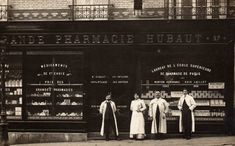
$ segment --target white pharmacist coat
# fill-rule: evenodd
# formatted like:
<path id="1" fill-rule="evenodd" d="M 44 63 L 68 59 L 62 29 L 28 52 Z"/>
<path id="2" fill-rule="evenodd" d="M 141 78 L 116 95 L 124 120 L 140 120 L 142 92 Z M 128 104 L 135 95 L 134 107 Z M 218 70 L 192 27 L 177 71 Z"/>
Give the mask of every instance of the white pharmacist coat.
<path id="1" fill-rule="evenodd" d="M 146 110 L 146 106 L 143 100 L 139 99 L 135 100 L 134 99 L 131 103 L 130 109 L 132 112 L 132 114 L 130 126 L 130 135 L 139 134 L 145 134 L 145 122 L 144 118 L 143 111 Z M 139 111 L 139 112 L 137 111 L 138 109 Z"/>
<path id="2" fill-rule="evenodd" d="M 100 133 L 101 136 L 105 135 L 104 134 L 104 123 L 105 125 L 104 120 L 105 120 L 104 117 L 105 119 L 105 114 L 107 106 L 107 102 L 109 101 L 106 100 L 102 102 L 100 106 L 100 109 L 99 110 L 102 115 L 102 123 Z M 115 128 L 117 136 L 119 135 L 118 130 L 117 121 L 115 113 L 117 109 L 116 110 L 116 106 L 114 102 L 112 101 L 110 101 L 110 103 L 113 113 L 115 125 Z"/>
<path id="3" fill-rule="evenodd" d="M 188 95 L 187 94 L 185 98 L 184 95 L 182 96 L 181 97 L 178 103 L 178 109 L 181 111 L 180 113 L 179 126 L 179 132 L 182 132 L 183 130 L 182 114 L 182 113 L 181 109 L 182 110 L 183 103 L 185 99 L 186 104 L 188 105 L 190 110 L 191 110 L 192 120 L 192 132 L 195 132 L 195 124 L 194 113 L 193 111 L 196 106 L 196 103 L 192 96 Z"/>
<path id="4" fill-rule="evenodd" d="M 165 114 L 167 113 L 169 108 L 169 104 L 167 103 L 165 99 L 159 98 L 160 99 L 155 98 L 152 100 L 151 101 L 149 105 L 149 116 L 153 118 L 152 123 L 151 129 L 151 133 L 155 134 L 156 133 L 167 133 L 167 129 L 166 116 Z M 157 122 L 156 115 L 156 111 L 158 105 L 159 107 L 160 116 L 159 120 L 160 118 L 159 125 L 159 129 L 157 129 L 157 125 L 156 120 Z"/>

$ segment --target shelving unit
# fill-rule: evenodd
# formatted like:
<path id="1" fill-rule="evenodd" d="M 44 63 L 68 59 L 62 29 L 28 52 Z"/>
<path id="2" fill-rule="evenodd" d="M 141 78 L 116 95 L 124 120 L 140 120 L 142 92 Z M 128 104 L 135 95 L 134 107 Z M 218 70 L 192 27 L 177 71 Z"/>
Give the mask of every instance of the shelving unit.
<path id="1" fill-rule="evenodd" d="M 53 56 L 49 56 L 47 62 L 41 63 L 37 63 L 37 67 L 33 70 L 38 70 L 32 75 L 33 81 L 28 81 L 26 93 L 27 101 L 26 100 L 27 106 L 27 118 L 30 120 L 46 120 L 44 121 L 51 120 L 84 120 L 83 113 L 83 104 L 84 100 L 83 85 L 81 78 L 77 77 L 72 79 L 73 73 L 71 70 L 73 67 L 66 63 L 61 63 L 60 59 Z M 82 70 L 81 67 L 74 72 L 81 74 Z"/>
<path id="2" fill-rule="evenodd" d="M 35 85 L 30 85 L 29 83 L 28 87 L 30 91 L 31 92 L 27 95 L 28 119 L 35 119 L 48 120 L 46 119 L 54 120 L 52 119 L 57 120 L 61 119 L 64 120 L 67 118 L 70 120 L 78 120 L 83 119 L 83 86 L 82 84 L 60 85 L 39 85 L 41 84 Z M 43 92 L 46 91 L 47 89 L 47 92 Z"/>
<path id="3" fill-rule="evenodd" d="M 208 84 L 160 84 L 148 83 L 154 81 L 142 81 L 141 84 L 142 99 L 144 99 L 147 105 L 150 101 L 150 100 L 154 98 L 154 92 L 155 90 L 160 91 L 162 97 L 170 104 L 169 107 L 169 111 L 167 115 L 167 120 L 174 121 L 178 121 L 180 112 L 177 107 L 179 98 L 182 94 L 182 89 L 185 87 L 190 89 L 189 95 L 193 96 L 197 104 L 197 106 L 194 111 L 195 115 L 195 120 L 198 121 L 217 121 L 224 122 L 225 114 L 225 109 L 226 105 L 223 93 L 224 93 L 223 89 L 208 89 Z"/>
<path id="4" fill-rule="evenodd" d="M 6 109 L 7 119 L 10 120 L 21 120 L 22 118 L 22 108 L 23 98 L 23 94 L 22 89 L 23 91 L 22 84 L 22 61 L 21 63 L 22 58 L 21 54 L 17 53 L 13 54 L 10 53 L 7 58 L 5 66 L 5 83 L 6 103 Z M 0 91 L 2 91 L 2 87 L 0 82 Z M 2 67 L 0 64 L 0 68 L 2 69 Z M 1 75 L 0 77 L 1 79 Z"/>

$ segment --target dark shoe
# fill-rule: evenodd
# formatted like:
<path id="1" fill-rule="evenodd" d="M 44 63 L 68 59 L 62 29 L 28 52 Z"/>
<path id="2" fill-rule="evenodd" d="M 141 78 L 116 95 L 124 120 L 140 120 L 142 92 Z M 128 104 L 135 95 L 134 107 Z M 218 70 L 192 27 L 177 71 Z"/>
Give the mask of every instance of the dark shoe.
<path id="1" fill-rule="evenodd" d="M 192 138 L 190 137 L 186 137 L 187 140 L 190 140 Z"/>
<path id="2" fill-rule="evenodd" d="M 109 136 L 106 136 L 105 140 L 108 141 L 109 141 Z"/>
<path id="3" fill-rule="evenodd" d="M 119 137 L 115 137 L 115 140 L 120 140 L 120 138 Z"/>
<path id="4" fill-rule="evenodd" d="M 135 140 L 135 138 L 133 137 L 129 137 L 130 140 Z"/>
<path id="5" fill-rule="evenodd" d="M 159 137 L 160 140 L 164 140 L 164 137 L 162 136 Z"/>
<path id="6" fill-rule="evenodd" d="M 159 139 L 162 140 L 164 139 L 164 137 L 163 133 L 159 133 Z"/>

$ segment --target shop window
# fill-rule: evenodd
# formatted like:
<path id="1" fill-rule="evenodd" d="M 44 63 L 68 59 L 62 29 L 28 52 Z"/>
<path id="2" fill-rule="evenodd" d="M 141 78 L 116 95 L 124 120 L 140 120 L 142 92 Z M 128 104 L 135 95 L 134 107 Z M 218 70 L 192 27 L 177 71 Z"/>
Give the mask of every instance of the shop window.
<path id="1" fill-rule="evenodd" d="M 10 120 L 18 120 L 22 119 L 22 104 L 23 100 L 22 83 L 23 78 L 22 75 L 22 53 L 20 52 L 9 52 L 11 53 L 7 53 L 5 65 L 5 87 L 6 105 L 6 109 L 7 119 Z M 0 81 L 0 92 L 2 96 L 2 84 Z M 0 80 L 2 76 L 2 66 L 0 65 L 1 74 L 0 75 Z"/>
<path id="2" fill-rule="evenodd" d="M 26 79 L 27 87 L 26 85 L 27 109 L 27 115 L 28 119 L 33 120 L 83 120 L 83 65 L 82 52 L 27 52 L 27 62 L 31 62 L 26 65 Z"/>
<path id="3" fill-rule="evenodd" d="M 179 118 L 180 112 L 177 107 L 179 99 L 182 95 L 182 91 L 184 88 L 188 89 L 190 95 L 196 100 L 197 106 L 195 109 L 195 116 L 196 124 L 200 121 L 206 128 L 201 130 L 208 130 L 216 131 L 213 126 L 209 127 L 211 123 L 217 123 L 219 126 L 221 123 L 225 124 L 226 110 L 227 105 L 226 102 L 226 92 L 225 85 L 226 75 L 224 72 L 225 67 L 218 60 L 218 58 L 222 59 L 223 58 L 222 54 L 220 55 L 211 56 L 210 59 L 204 54 L 196 56 L 192 55 L 188 56 L 184 54 L 171 55 L 166 57 L 168 59 L 164 59 L 164 55 L 157 55 L 152 52 L 150 53 L 142 54 L 140 58 L 139 64 L 140 68 L 140 77 L 141 97 L 147 104 L 155 97 L 154 92 L 158 90 L 161 94 L 161 97 L 165 99 L 169 104 L 169 111 L 167 114 L 167 120 L 173 122 L 177 123 Z M 196 131 L 200 129 L 196 126 Z"/>

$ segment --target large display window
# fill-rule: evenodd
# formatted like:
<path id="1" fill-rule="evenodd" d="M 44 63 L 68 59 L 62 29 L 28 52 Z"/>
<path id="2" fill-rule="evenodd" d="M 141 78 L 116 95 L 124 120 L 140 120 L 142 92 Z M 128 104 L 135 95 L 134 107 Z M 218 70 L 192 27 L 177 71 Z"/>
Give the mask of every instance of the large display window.
<path id="1" fill-rule="evenodd" d="M 25 69 L 26 89 L 26 115 L 29 120 L 84 120 L 83 102 L 84 104 L 83 77 L 83 52 L 39 52 L 35 51 L 33 52 L 27 52 L 26 65 Z"/>
<path id="2" fill-rule="evenodd" d="M 22 53 L 20 52 L 9 52 L 6 54 L 5 61 L 5 84 L 6 104 L 6 109 L 7 119 L 10 120 L 21 120 L 22 118 L 22 105 L 23 101 L 22 82 L 22 78 L 23 80 L 22 74 L 23 70 L 22 69 Z M 2 66 L 0 66 L 1 72 L 2 74 Z M 2 86 L 0 86 L 0 90 L 2 91 Z M 2 76 L 3 75 L 0 75 L 0 79 Z"/>
<path id="3" fill-rule="evenodd" d="M 178 53 L 169 53 L 170 51 L 160 49 L 155 51 L 142 53 L 140 59 L 139 64 L 141 67 L 141 80 L 140 87 L 142 95 L 141 96 L 145 101 L 148 106 L 150 100 L 154 98 L 154 91 L 160 91 L 162 98 L 166 99 L 170 103 L 169 111 L 167 117 L 168 123 L 173 123 L 177 124 L 179 119 L 180 112 L 177 107 L 179 99 L 183 94 L 182 93 L 184 88 L 189 91 L 189 95 L 193 96 L 197 104 L 195 111 L 194 109 L 196 124 L 196 131 L 204 131 L 205 126 L 200 126 L 201 123 L 208 124 L 207 130 L 222 131 L 226 129 L 222 126 L 225 124 L 226 108 L 226 94 L 225 90 L 226 84 L 226 69 L 224 65 L 224 60 L 226 55 L 221 51 L 215 51 L 209 55 L 204 52 L 208 51 L 213 50 L 208 48 L 201 52 L 193 52 L 198 54 L 197 55 L 188 53 L 194 49 L 192 48 L 185 48 L 183 49 L 178 49 Z M 216 129 L 210 128 L 211 123 L 216 124 L 222 125 Z M 175 128 L 170 126 L 169 130 L 172 131 L 176 130 Z"/>

